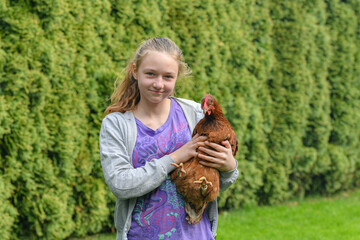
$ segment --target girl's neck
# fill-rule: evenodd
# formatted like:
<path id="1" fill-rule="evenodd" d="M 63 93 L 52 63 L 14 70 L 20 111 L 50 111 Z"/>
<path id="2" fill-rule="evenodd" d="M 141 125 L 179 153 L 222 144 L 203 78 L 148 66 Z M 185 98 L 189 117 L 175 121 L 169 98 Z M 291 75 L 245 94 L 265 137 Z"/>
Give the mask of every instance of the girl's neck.
<path id="1" fill-rule="evenodd" d="M 166 99 L 160 103 L 156 104 L 148 104 L 147 102 L 143 102 L 140 100 L 136 107 L 133 111 L 134 116 L 143 123 L 150 128 L 154 130 L 155 130 L 161 126 L 165 123 L 169 115 L 171 106 L 171 101 L 170 99 Z"/>

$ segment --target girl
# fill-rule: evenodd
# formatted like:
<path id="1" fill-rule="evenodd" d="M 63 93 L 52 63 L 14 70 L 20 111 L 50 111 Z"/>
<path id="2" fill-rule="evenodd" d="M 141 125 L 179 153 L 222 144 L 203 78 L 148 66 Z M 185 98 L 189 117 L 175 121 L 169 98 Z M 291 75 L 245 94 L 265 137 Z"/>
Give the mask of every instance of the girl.
<path id="1" fill-rule="evenodd" d="M 101 161 L 105 179 L 110 189 L 117 198 L 115 209 L 115 226 L 117 230 L 117 239 L 215 239 L 216 233 L 218 214 L 216 201 L 209 203 L 201 221 L 196 225 L 188 224 L 185 218 L 184 199 L 176 190 L 175 184 L 169 179 L 169 175 L 175 168 L 171 163 L 179 164 L 187 161 L 197 155 L 197 147 L 208 145 L 216 150 L 212 151 L 207 150 L 208 156 L 198 156 L 204 160 L 203 165 L 216 168 L 220 171 L 220 186 L 222 190 L 228 188 L 238 178 L 237 161 L 233 158 L 230 144 L 226 141 L 222 145 L 206 142 L 205 137 L 196 135 L 191 139 L 191 134 L 197 122 L 203 117 L 200 104 L 192 101 L 172 97 L 177 79 L 191 72 L 183 60 L 183 54 L 173 41 L 165 38 L 154 38 L 146 41 L 140 46 L 131 62 L 127 65 L 125 78 L 116 89 L 111 98 L 113 103 L 105 110 L 106 116 L 102 123 L 100 135 L 100 147 Z"/>

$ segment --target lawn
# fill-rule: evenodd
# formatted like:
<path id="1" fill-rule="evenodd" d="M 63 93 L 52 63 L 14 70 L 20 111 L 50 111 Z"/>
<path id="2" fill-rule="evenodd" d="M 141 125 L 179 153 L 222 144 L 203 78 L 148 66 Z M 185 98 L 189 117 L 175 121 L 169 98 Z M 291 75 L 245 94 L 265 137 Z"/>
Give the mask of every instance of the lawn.
<path id="1" fill-rule="evenodd" d="M 290 202 L 284 205 L 268 207 L 261 207 L 244 209 L 231 212 L 224 212 L 219 220 L 218 233 L 218 240 L 228 240 L 232 239 L 247 240 L 345 240 L 360 239 L 360 190 L 354 192 L 344 194 L 331 198 L 310 198 L 300 202 Z"/>
<path id="2" fill-rule="evenodd" d="M 254 207 L 221 213 L 219 218 L 218 235 L 217 240 L 356 240 L 360 239 L 360 190 L 346 193 L 330 198 L 309 198 L 300 202 L 293 201 L 279 206 L 263 207 Z M 115 234 L 105 234 L 82 238 L 78 238 L 75 240 L 115 240 Z"/>

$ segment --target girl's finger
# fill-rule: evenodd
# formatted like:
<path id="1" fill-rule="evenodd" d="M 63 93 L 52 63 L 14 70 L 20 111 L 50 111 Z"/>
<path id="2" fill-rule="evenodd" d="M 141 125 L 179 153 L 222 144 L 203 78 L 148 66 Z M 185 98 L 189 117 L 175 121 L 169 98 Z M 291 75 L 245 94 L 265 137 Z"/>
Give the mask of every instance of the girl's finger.
<path id="1" fill-rule="evenodd" d="M 200 159 L 205 160 L 208 162 L 214 163 L 221 164 L 223 160 L 220 158 L 216 156 L 208 155 L 203 154 L 199 153 L 198 156 Z"/>
<path id="2" fill-rule="evenodd" d="M 220 152 L 220 151 L 224 151 L 224 146 L 220 145 L 216 143 L 205 141 L 205 144 L 211 147 L 217 151 Z"/>
<path id="3" fill-rule="evenodd" d="M 226 148 L 231 148 L 231 146 L 228 140 L 224 141 L 222 141 L 222 145 Z"/>
<path id="4" fill-rule="evenodd" d="M 199 163 L 205 166 L 218 169 L 219 168 L 219 164 L 207 161 L 199 161 Z"/>
<path id="5" fill-rule="evenodd" d="M 199 136 L 194 140 L 197 142 L 203 142 L 208 138 L 205 136 Z"/>
<path id="6" fill-rule="evenodd" d="M 208 148 L 202 147 L 203 146 L 199 147 L 199 150 L 209 155 L 217 158 L 221 157 L 221 153 L 220 153 L 217 151 L 212 150 Z"/>

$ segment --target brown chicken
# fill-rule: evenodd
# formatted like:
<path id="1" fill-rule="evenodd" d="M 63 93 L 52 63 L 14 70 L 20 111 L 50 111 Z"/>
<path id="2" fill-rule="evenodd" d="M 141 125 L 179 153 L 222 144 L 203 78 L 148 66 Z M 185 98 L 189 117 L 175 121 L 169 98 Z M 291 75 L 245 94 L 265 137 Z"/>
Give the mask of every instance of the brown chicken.
<path id="1" fill-rule="evenodd" d="M 184 163 L 178 165 L 172 162 L 178 169 L 171 174 L 171 180 L 176 183 L 177 191 L 181 193 L 185 200 L 185 204 L 186 218 L 189 224 L 197 224 L 201 219 L 204 211 L 208 203 L 215 200 L 219 194 L 219 171 L 213 168 L 207 167 L 199 163 L 199 158 L 195 157 Z M 231 144 L 233 156 L 236 155 L 238 148 L 238 141 L 234 131 L 228 121 L 223 114 L 220 106 L 213 96 L 208 94 L 201 100 L 201 107 L 203 110 L 205 117 L 199 121 L 194 130 L 192 136 L 198 134 L 208 137 L 207 141 L 221 144 L 222 141 L 228 140 Z"/>

